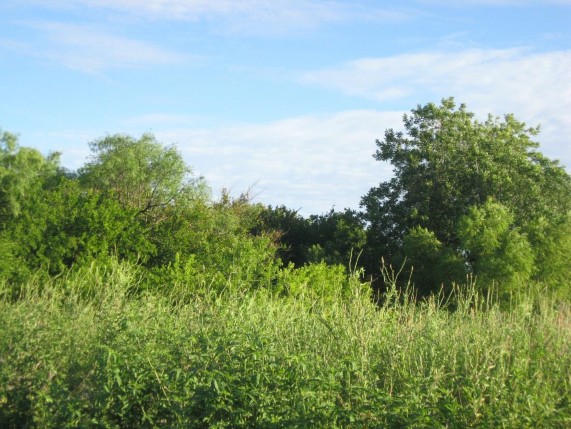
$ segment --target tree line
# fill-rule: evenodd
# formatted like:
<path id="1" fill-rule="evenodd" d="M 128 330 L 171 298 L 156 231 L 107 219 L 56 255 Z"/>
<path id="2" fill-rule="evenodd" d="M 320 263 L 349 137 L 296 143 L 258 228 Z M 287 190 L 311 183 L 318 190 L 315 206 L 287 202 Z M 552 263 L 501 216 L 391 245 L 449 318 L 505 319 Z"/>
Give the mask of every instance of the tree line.
<path id="1" fill-rule="evenodd" d="M 347 209 L 306 217 L 285 206 L 272 207 L 252 202 L 246 193 L 235 198 L 225 192 L 218 198 L 213 198 L 204 179 L 194 175 L 174 146 L 165 146 L 148 133 L 138 139 L 125 135 L 110 135 L 90 143 L 91 155 L 83 167 L 74 172 L 61 167 L 58 154 L 43 155 L 35 149 L 20 146 L 14 133 L 0 132 L 0 280 L 13 286 L 14 293 L 33 276 L 55 277 L 94 263 L 103 266 L 114 259 L 139 266 L 145 287 L 155 288 L 177 283 L 196 289 L 211 287 L 275 288 L 285 294 L 301 290 L 312 275 L 334 283 L 343 276 L 343 270 L 360 269 L 378 290 L 383 288 L 382 263 L 400 270 L 402 286 L 410 282 L 420 297 L 465 282 L 469 275 L 483 292 L 493 287 L 507 295 L 532 282 L 544 285 L 561 296 L 571 297 L 571 178 L 560 163 L 543 156 L 535 139 L 540 129 L 527 127 L 512 115 L 477 120 L 474 114 L 451 98 L 417 107 L 403 117 L 403 130 L 386 129 L 383 140 L 377 140 L 376 160 L 393 165 L 393 177 L 375 187 L 362 197 L 360 210 Z"/>

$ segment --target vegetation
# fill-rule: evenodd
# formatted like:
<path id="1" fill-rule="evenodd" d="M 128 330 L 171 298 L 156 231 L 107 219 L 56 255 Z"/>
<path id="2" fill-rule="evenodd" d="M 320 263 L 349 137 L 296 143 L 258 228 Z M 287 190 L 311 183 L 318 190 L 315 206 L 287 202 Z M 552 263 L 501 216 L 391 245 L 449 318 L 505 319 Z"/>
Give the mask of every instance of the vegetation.
<path id="1" fill-rule="evenodd" d="M 569 239 L 571 203 L 571 177 L 559 163 L 548 159 L 537 150 L 539 145 L 532 140 L 538 133 L 538 129 L 528 128 L 509 114 L 501 120 L 490 115 L 485 122 L 480 122 L 462 105 L 457 109 L 453 99 L 445 99 L 440 106 L 431 103 L 418 107 L 404 117 L 405 132 L 386 130 L 384 141 L 377 141 L 376 160 L 391 162 L 394 167 L 394 178 L 372 189 L 361 199 L 368 223 L 368 246 L 373 254 L 373 270 L 378 268 L 381 256 L 396 264 L 411 256 L 409 271 L 414 267 L 412 278 L 420 293 L 427 294 L 435 291 L 439 285 L 460 282 L 466 274 L 478 275 L 480 287 L 485 291 L 494 281 L 505 287 L 506 292 L 531 280 L 545 283 L 569 297 L 571 272 Z M 435 274 L 425 275 L 434 266 L 439 267 Z"/>
<path id="2" fill-rule="evenodd" d="M 354 210 L 346 209 L 342 212 L 331 211 L 321 215 L 312 215 L 308 218 L 304 218 L 295 211 L 282 206 L 274 208 L 270 206 L 262 210 L 260 217 L 259 229 L 277 233 L 277 239 L 282 245 L 278 252 L 280 259 L 286 264 L 292 262 L 297 268 L 309 263 L 325 261 L 329 264 L 338 264 L 345 265 L 349 262 L 365 248 L 366 240 L 365 224 L 361 216 Z"/>
<path id="3" fill-rule="evenodd" d="M 15 302 L 8 299 L 5 288 L 0 303 L 0 322 L 3 328 L 0 338 L 0 420 L 5 428 L 28 427 L 200 427 L 511 427 L 563 428 L 571 425 L 571 307 L 544 296 L 522 301 L 508 312 L 468 290 L 455 300 L 455 312 L 434 298 L 419 304 L 394 294 L 382 307 L 374 305 L 356 277 L 351 280 L 350 294 L 325 301 L 299 292 L 294 299 L 280 297 L 261 291 L 246 294 L 214 293 L 188 299 L 183 285 L 160 294 L 140 291 L 140 272 L 123 262 L 103 270 L 95 265 L 79 273 L 71 273 L 47 283 L 29 283 Z"/>
<path id="4" fill-rule="evenodd" d="M 384 141 L 377 141 L 376 159 L 392 163 L 395 177 L 370 190 L 362 199 L 362 212 L 346 209 L 305 218 L 292 209 L 252 203 L 248 195 L 212 197 L 204 178 L 195 177 L 174 146 L 164 146 L 149 134 L 137 139 L 123 135 L 110 135 L 91 143 L 92 157 L 77 172 L 60 167 L 58 154 L 43 155 L 35 149 L 20 147 L 16 135 L 0 131 L 0 427 L 41 427 L 570 427 L 571 419 L 571 176 L 556 162 L 543 157 L 533 139 L 538 133 L 509 115 L 480 122 L 464 107 L 447 98 L 439 105 L 420 106 L 404 117 L 404 132 L 386 131 Z"/>

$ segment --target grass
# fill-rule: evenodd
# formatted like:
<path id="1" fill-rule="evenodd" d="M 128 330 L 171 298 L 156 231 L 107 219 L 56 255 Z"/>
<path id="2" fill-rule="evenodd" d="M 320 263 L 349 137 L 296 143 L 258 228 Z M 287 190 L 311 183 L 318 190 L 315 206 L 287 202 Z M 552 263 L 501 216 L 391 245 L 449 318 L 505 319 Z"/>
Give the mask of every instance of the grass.
<path id="1" fill-rule="evenodd" d="M 454 312 L 435 299 L 418 304 L 391 298 L 381 307 L 374 306 L 358 286 L 350 299 L 329 300 L 276 298 L 262 291 L 239 295 L 197 296 L 138 293 L 136 273 L 127 266 L 118 266 L 108 272 L 91 271 L 40 285 L 32 283 L 13 300 L 4 284 L 0 292 L 0 428 L 131 427 L 205 428 L 210 427 L 284 427 L 427 428 L 444 427 L 571 428 L 571 306 L 547 298 L 522 300 L 508 311 L 468 293 L 459 293 Z"/>

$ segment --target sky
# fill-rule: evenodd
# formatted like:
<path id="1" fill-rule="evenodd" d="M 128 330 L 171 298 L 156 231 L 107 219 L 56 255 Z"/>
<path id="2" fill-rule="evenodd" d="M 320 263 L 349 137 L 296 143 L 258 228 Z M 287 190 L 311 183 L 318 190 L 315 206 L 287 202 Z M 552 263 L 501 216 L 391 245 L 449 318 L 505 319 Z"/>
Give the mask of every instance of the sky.
<path id="1" fill-rule="evenodd" d="M 0 0 L 0 129 L 18 134 L 21 145 L 39 148 L 44 153 L 62 151 L 62 165 L 73 170 L 83 165 L 90 154 L 88 143 L 117 132 L 137 138 L 150 131 L 163 145 L 175 144 L 196 176 L 204 176 L 216 198 L 224 187 L 234 196 L 249 190 L 254 202 L 286 206 L 306 215 L 359 207 L 360 199 L 369 189 L 392 177 L 391 165 L 373 160 L 376 139 L 382 139 L 387 128 L 402 129 L 402 115 L 417 106 L 452 96 L 480 118 L 511 113 L 530 126 L 541 125 L 540 150 L 550 158 L 558 159 L 571 170 L 571 0 L 404 0 L 398 1 L 344 0 Z"/>

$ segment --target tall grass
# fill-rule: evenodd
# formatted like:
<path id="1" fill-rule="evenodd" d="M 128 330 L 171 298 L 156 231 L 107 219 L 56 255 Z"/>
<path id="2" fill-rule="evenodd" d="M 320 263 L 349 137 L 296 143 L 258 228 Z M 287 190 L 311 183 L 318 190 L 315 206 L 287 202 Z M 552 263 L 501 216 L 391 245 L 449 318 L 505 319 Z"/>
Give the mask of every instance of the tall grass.
<path id="1" fill-rule="evenodd" d="M 571 306 L 546 298 L 523 299 L 507 311 L 467 291 L 458 292 L 454 312 L 436 298 L 415 304 L 405 299 L 387 299 L 383 305 L 375 307 L 356 281 L 352 296 L 325 301 L 301 294 L 292 300 L 261 291 L 241 294 L 204 294 L 177 300 L 175 292 L 165 295 L 137 291 L 138 276 L 131 267 L 118 265 L 105 271 L 92 269 L 39 285 L 30 283 L 15 300 L 3 284 L 0 295 L 0 428 L 127 427 L 171 427 L 175 428 L 236 427 L 446 427 L 571 428 Z"/>

